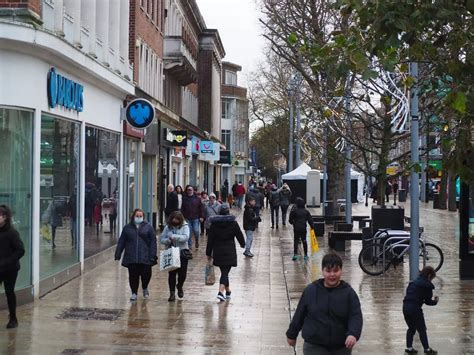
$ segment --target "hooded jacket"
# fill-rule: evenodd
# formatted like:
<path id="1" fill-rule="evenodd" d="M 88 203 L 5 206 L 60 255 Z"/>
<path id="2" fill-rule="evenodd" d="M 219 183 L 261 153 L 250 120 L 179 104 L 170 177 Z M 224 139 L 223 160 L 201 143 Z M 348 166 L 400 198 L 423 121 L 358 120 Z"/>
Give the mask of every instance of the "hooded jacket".
<path id="1" fill-rule="evenodd" d="M 123 251 L 125 251 L 122 261 L 122 266 L 126 267 L 130 264 L 138 264 L 153 265 L 156 260 L 157 252 L 157 240 L 155 232 L 152 226 L 145 221 L 138 226 L 132 223 L 127 224 L 123 229 L 116 248 L 115 255 L 115 260 L 119 260 Z"/>
<path id="2" fill-rule="evenodd" d="M 188 242 L 189 236 L 189 227 L 186 221 L 183 225 L 176 227 L 168 225 L 166 226 L 161 234 L 160 239 L 160 243 L 164 245 L 168 248 L 172 245 L 178 247 L 182 250 L 186 249 L 189 250 Z M 171 242 L 170 239 L 170 233 L 171 235 Z"/>
<path id="3" fill-rule="evenodd" d="M 424 277 L 420 275 L 418 278 L 408 284 L 405 297 L 403 301 L 403 312 L 409 314 L 414 313 L 421 310 L 423 304 L 433 306 L 437 304 L 437 301 L 433 300 L 433 289 L 435 288 L 431 281 Z"/>
<path id="4" fill-rule="evenodd" d="M 211 225 L 210 219 L 211 217 L 219 214 L 221 205 L 220 203 L 216 201 L 214 204 L 211 204 L 210 202 L 205 206 L 206 210 L 206 214 L 205 227 L 207 229 L 209 229 Z"/>
<path id="5" fill-rule="evenodd" d="M 253 207 L 247 204 L 245 206 L 243 220 L 243 228 L 246 232 L 248 230 L 253 231 L 255 230 L 258 224 L 261 220 L 262 219 L 258 216 L 257 216 Z"/>
<path id="6" fill-rule="evenodd" d="M 181 211 L 186 220 L 205 218 L 205 211 L 204 206 L 200 198 L 195 195 L 189 196 L 185 194 L 182 198 L 182 202 Z"/>
<path id="7" fill-rule="evenodd" d="M 291 199 L 292 194 L 291 190 L 288 188 L 283 188 L 279 190 L 280 196 L 280 205 L 283 206 L 289 206 L 290 202 L 290 197 Z"/>
<path id="8" fill-rule="evenodd" d="M 306 223 L 308 223 L 312 229 L 313 225 L 312 217 L 309 211 L 305 207 L 305 203 L 303 199 L 298 197 L 295 202 L 295 205 L 290 212 L 289 219 L 289 223 L 292 224 L 295 232 L 306 232 Z"/>
<path id="9" fill-rule="evenodd" d="M 343 281 L 335 288 L 326 288 L 324 285 L 324 279 L 320 279 L 307 286 L 302 295 L 292 321 L 286 334 L 289 339 L 296 339 L 301 329 L 302 331 L 302 337 L 308 343 L 320 345 L 334 349 L 345 347 L 345 341 L 348 335 L 352 335 L 358 340 L 361 335 L 363 323 L 363 319 L 359 299 L 356 293 L 349 284 Z"/>
<path id="10" fill-rule="evenodd" d="M 25 252 L 24 245 L 17 230 L 11 226 L 5 224 L 0 230 L 0 273 L 5 272 L 9 272 L 16 271 L 20 270 L 20 264 L 19 260 L 24 256 Z"/>
<path id="11" fill-rule="evenodd" d="M 256 202 L 255 207 L 260 208 L 262 205 L 263 196 L 260 192 L 260 190 L 256 187 L 252 187 L 254 188 L 249 189 L 249 191 L 246 195 L 245 201 L 248 202 L 248 201 L 250 197 L 254 198 Z"/>
<path id="12" fill-rule="evenodd" d="M 245 247 L 245 241 L 241 230 L 233 215 L 218 215 L 210 218 L 211 223 L 206 250 L 206 256 L 213 256 L 213 264 L 216 266 L 237 266 L 237 258 L 235 242 L 236 237 L 242 249 Z"/>

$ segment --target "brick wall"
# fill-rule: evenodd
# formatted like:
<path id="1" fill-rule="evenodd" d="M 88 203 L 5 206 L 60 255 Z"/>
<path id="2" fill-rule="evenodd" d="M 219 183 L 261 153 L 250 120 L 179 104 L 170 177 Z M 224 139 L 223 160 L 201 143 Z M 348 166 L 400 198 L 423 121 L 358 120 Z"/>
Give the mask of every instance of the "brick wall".
<path id="1" fill-rule="evenodd" d="M 34 12 L 40 16 L 41 14 L 41 0 L 0 0 L 0 8 L 8 8 L 12 9 L 17 8 L 21 8 L 28 9 Z"/>
<path id="2" fill-rule="evenodd" d="M 212 77 L 213 55 L 213 51 L 206 50 L 202 50 L 199 52 L 198 63 L 198 70 L 199 74 L 198 79 L 199 94 L 198 98 L 199 100 L 199 110 L 198 121 L 200 129 L 211 132 L 212 103 Z"/>

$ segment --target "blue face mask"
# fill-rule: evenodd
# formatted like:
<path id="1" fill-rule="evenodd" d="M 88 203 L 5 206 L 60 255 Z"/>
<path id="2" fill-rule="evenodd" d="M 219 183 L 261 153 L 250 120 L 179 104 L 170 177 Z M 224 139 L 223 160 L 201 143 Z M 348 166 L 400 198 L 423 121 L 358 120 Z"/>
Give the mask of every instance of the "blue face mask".
<path id="1" fill-rule="evenodd" d="M 135 224 L 139 225 L 139 224 L 143 223 L 143 217 L 135 217 L 134 220 Z"/>

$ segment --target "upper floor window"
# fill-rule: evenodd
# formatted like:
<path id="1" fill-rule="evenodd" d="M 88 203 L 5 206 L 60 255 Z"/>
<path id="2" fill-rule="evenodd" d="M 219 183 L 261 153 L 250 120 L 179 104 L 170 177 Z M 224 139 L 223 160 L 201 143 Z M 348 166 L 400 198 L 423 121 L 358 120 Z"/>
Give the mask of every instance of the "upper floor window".
<path id="1" fill-rule="evenodd" d="M 225 145 L 227 150 L 230 150 L 231 140 L 231 130 L 222 130 L 221 133 L 221 142 Z"/>
<path id="2" fill-rule="evenodd" d="M 228 99 L 222 99 L 222 119 L 231 119 L 232 117 L 232 101 Z"/>
<path id="3" fill-rule="evenodd" d="M 237 73 L 235 72 L 226 70 L 225 73 L 225 85 L 232 85 L 236 86 L 237 84 Z"/>

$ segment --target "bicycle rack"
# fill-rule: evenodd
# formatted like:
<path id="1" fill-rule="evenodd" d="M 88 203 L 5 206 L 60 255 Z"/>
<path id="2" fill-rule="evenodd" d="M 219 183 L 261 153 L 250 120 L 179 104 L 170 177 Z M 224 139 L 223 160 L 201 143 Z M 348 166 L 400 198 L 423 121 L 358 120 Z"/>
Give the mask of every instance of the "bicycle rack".
<path id="1" fill-rule="evenodd" d="M 383 265 L 385 265 L 385 257 L 386 245 L 389 241 L 393 240 L 404 241 L 408 241 L 410 240 L 410 236 L 407 237 L 406 235 L 404 236 L 393 236 L 386 239 L 383 245 Z M 407 244 L 397 244 L 397 246 L 409 247 L 409 243 Z M 386 273 L 385 272 L 385 268 L 384 266 L 382 274 Z"/>

